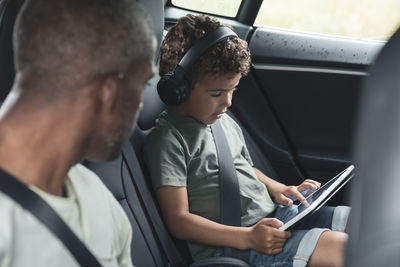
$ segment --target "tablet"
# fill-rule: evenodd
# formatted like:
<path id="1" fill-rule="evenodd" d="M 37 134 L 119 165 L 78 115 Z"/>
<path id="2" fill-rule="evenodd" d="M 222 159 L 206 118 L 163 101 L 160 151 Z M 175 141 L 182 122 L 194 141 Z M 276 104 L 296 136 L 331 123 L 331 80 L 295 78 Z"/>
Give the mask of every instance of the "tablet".
<path id="1" fill-rule="evenodd" d="M 301 203 L 297 205 L 293 204 L 292 213 L 280 220 L 284 223 L 279 229 L 283 230 L 287 230 L 307 215 L 312 213 L 318 210 L 322 206 L 341 188 L 353 177 L 354 173 L 354 165 L 351 165 L 345 169 L 318 189 L 313 192 L 308 196 L 306 198 L 308 205 Z"/>

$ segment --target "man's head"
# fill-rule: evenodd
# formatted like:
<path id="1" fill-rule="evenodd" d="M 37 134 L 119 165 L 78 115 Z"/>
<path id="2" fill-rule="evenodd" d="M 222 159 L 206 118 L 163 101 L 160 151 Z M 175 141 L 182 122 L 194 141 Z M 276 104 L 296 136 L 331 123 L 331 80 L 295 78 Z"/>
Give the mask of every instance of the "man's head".
<path id="1" fill-rule="evenodd" d="M 65 101 L 87 97 L 97 115 L 91 123 L 86 142 L 86 158 L 102 160 L 117 156 L 123 143 L 130 135 L 141 103 L 142 91 L 147 81 L 152 75 L 152 64 L 155 47 L 155 39 L 151 21 L 147 14 L 134 0 L 31 0 L 26 2 L 18 16 L 14 32 L 15 65 L 21 94 L 40 100 L 48 105 L 56 105 Z"/>
<path id="2" fill-rule="evenodd" d="M 206 124 L 211 124 L 230 106 L 232 93 L 239 80 L 249 72 L 251 63 L 249 50 L 246 42 L 237 37 L 228 37 L 209 48 L 197 61 L 186 73 L 186 77 L 189 81 L 191 85 L 191 93 L 188 99 L 177 107 L 185 114 L 193 117 Z M 204 15 L 195 16 L 191 15 L 187 15 L 179 20 L 175 26 L 170 29 L 161 47 L 160 75 L 163 75 L 174 69 L 188 50 L 201 38 L 221 26 L 230 27 L 222 24 L 216 20 Z"/>

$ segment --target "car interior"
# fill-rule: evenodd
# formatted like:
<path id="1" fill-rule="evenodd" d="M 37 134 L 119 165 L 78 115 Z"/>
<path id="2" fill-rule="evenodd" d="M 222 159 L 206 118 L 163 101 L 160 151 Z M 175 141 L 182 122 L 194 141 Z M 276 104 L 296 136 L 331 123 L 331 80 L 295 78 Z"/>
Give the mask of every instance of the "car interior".
<path id="1" fill-rule="evenodd" d="M 222 22 L 231 25 L 239 37 L 247 41 L 252 55 L 252 67 L 248 76 L 242 79 L 233 98 L 233 104 L 228 112 L 242 128 L 248 148 L 255 166 L 272 178 L 288 185 L 298 185 L 308 177 L 324 183 L 354 162 L 353 153 L 354 139 L 359 136 L 360 98 L 365 100 L 377 87 L 363 85 L 373 63 L 384 46 L 385 42 L 369 42 L 355 39 L 333 38 L 323 35 L 302 33 L 254 26 L 255 18 L 263 0 L 243 1 L 236 18 L 218 17 Z M 138 120 L 136 129 L 117 160 L 102 163 L 86 162 L 83 163 L 97 174 L 119 202 L 127 214 L 133 228 L 133 239 L 131 247 L 132 258 L 134 266 L 249 266 L 237 258 L 215 257 L 196 262 L 192 260 L 185 241 L 174 239 L 164 223 L 142 159 L 142 143 L 153 126 L 158 115 L 165 107 L 159 98 L 156 89 L 158 78 L 158 55 L 154 66 L 156 75 L 150 80 L 144 92 L 143 99 L 144 106 Z M 14 71 L 12 48 L 12 31 L 17 13 L 24 0 L 0 0 L 0 101 L 4 101 L 13 83 Z M 153 19 L 158 42 L 157 56 L 163 37 L 168 30 L 181 17 L 189 13 L 198 13 L 173 6 L 169 0 L 139 0 Z M 347 185 L 329 201 L 327 205 L 351 205 L 349 195 L 351 185 Z M 368 146 L 373 138 L 386 139 L 380 135 L 359 138 L 365 141 L 355 144 L 359 147 Z M 388 43 L 400 38 L 399 31 Z M 390 53 L 386 51 L 386 62 L 390 59 Z M 365 103 L 361 115 L 367 114 Z M 360 257 L 363 251 L 351 254 Z M 397 112 L 397 107 L 387 112 Z M 361 168 L 368 165 L 362 162 Z M 385 63 L 380 62 L 382 70 Z M 392 87 L 399 82 L 397 78 Z M 348 266 L 367 266 L 358 264 Z M 375 149 L 382 149 L 377 144 Z M 364 126 L 367 120 L 364 116 Z M 400 70 L 397 62 L 396 69 Z M 395 240 L 398 248 L 399 241 Z"/>

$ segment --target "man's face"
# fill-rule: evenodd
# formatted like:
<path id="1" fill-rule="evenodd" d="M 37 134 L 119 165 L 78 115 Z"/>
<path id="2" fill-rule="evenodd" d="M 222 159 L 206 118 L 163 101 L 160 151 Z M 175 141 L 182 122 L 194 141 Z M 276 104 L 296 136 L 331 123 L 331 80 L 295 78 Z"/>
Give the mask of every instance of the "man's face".
<path id="1" fill-rule="evenodd" d="M 206 75 L 196 83 L 192 89 L 188 100 L 183 103 L 182 107 L 186 114 L 184 114 L 190 116 L 207 125 L 212 124 L 218 119 L 221 118 L 222 114 L 226 112 L 228 107 L 230 107 L 233 93 L 241 78 L 241 74 L 235 74 L 231 75 L 226 75 L 222 76 L 216 75 Z"/>
<path id="2" fill-rule="evenodd" d="M 124 78 L 119 81 L 118 98 L 115 109 L 113 122 L 105 130 L 107 136 L 105 136 L 106 140 L 107 152 L 106 159 L 108 160 L 116 158 L 119 154 L 123 145 L 131 135 L 135 127 L 137 118 L 138 118 L 142 104 L 142 96 L 143 90 L 147 82 L 154 74 L 152 67 L 152 58 L 140 62 L 140 67 L 135 66 L 132 72 L 126 73 Z"/>

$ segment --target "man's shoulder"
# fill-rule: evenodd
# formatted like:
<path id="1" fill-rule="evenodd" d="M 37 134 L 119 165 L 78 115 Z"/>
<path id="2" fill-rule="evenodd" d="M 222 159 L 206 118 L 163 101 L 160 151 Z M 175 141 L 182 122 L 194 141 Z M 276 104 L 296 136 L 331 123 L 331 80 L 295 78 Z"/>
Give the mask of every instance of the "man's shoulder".
<path id="1" fill-rule="evenodd" d="M 1 220 L 0 227 L 0 267 L 2 262 L 2 258 L 6 256 L 7 252 L 10 248 L 10 244 L 12 243 L 15 238 L 14 234 L 17 229 L 21 230 L 21 226 L 25 226 L 24 231 L 28 231 L 31 225 L 29 224 L 32 220 L 32 216 L 28 215 L 28 212 L 25 210 L 17 203 L 7 195 L 0 191 L 0 216 Z"/>
<path id="2" fill-rule="evenodd" d="M 105 216 L 111 212 L 112 216 L 120 219 L 126 216 L 122 208 L 112 193 L 96 174 L 82 164 L 77 164 L 70 169 L 68 176 L 71 182 L 81 206 L 81 208 L 87 211 L 91 210 L 92 215 L 96 215 L 100 218 L 104 218 L 103 215 Z M 115 177 L 117 180 L 119 177 Z"/>
<path id="3" fill-rule="evenodd" d="M 68 178 L 72 181 L 75 186 L 77 185 L 81 186 L 93 186 L 98 187 L 105 188 L 104 184 L 101 181 L 98 175 L 83 165 L 81 164 L 77 164 L 72 167 L 71 168 L 68 173 Z"/>
<path id="4" fill-rule="evenodd" d="M 109 189 L 107 188 L 98 175 L 83 165 L 81 164 L 77 164 L 70 169 L 68 173 L 68 177 L 76 193 L 78 198 L 84 203 L 94 203 L 114 202 L 117 204 L 116 200 Z"/>
<path id="5" fill-rule="evenodd" d="M 14 201 L 9 197 L 7 195 L 0 191 L 0 216 L 1 220 L 0 229 L 0 239 L 4 233 L 2 230 L 4 230 L 4 226 L 5 227 L 14 220 L 15 220 L 15 215 L 21 207 Z"/>
<path id="6" fill-rule="evenodd" d="M 0 216 L 1 220 L 0 227 L 0 266 L 14 266 L 13 263 L 19 266 L 23 266 L 15 263 L 17 257 L 19 263 L 23 262 L 32 264 L 32 266 L 39 266 L 34 263 L 40 262 L 36 258 L 43 259 L 42 255 L 34 258 L 29 256 L 34 255 L 35 247 L 39 247 L 38 244 L 44 244 L 43 240 L 47 244 L 51 244 L 51 248 L 58 245 L 59 242 L 55 244 L 45 238 L 51 236 L 49 230 L 45 228 L 43 224 L 38 223 L 37 219 L 31 214 L 23 208 L 16 202 L 5 194 L 0 191 Z"/>

